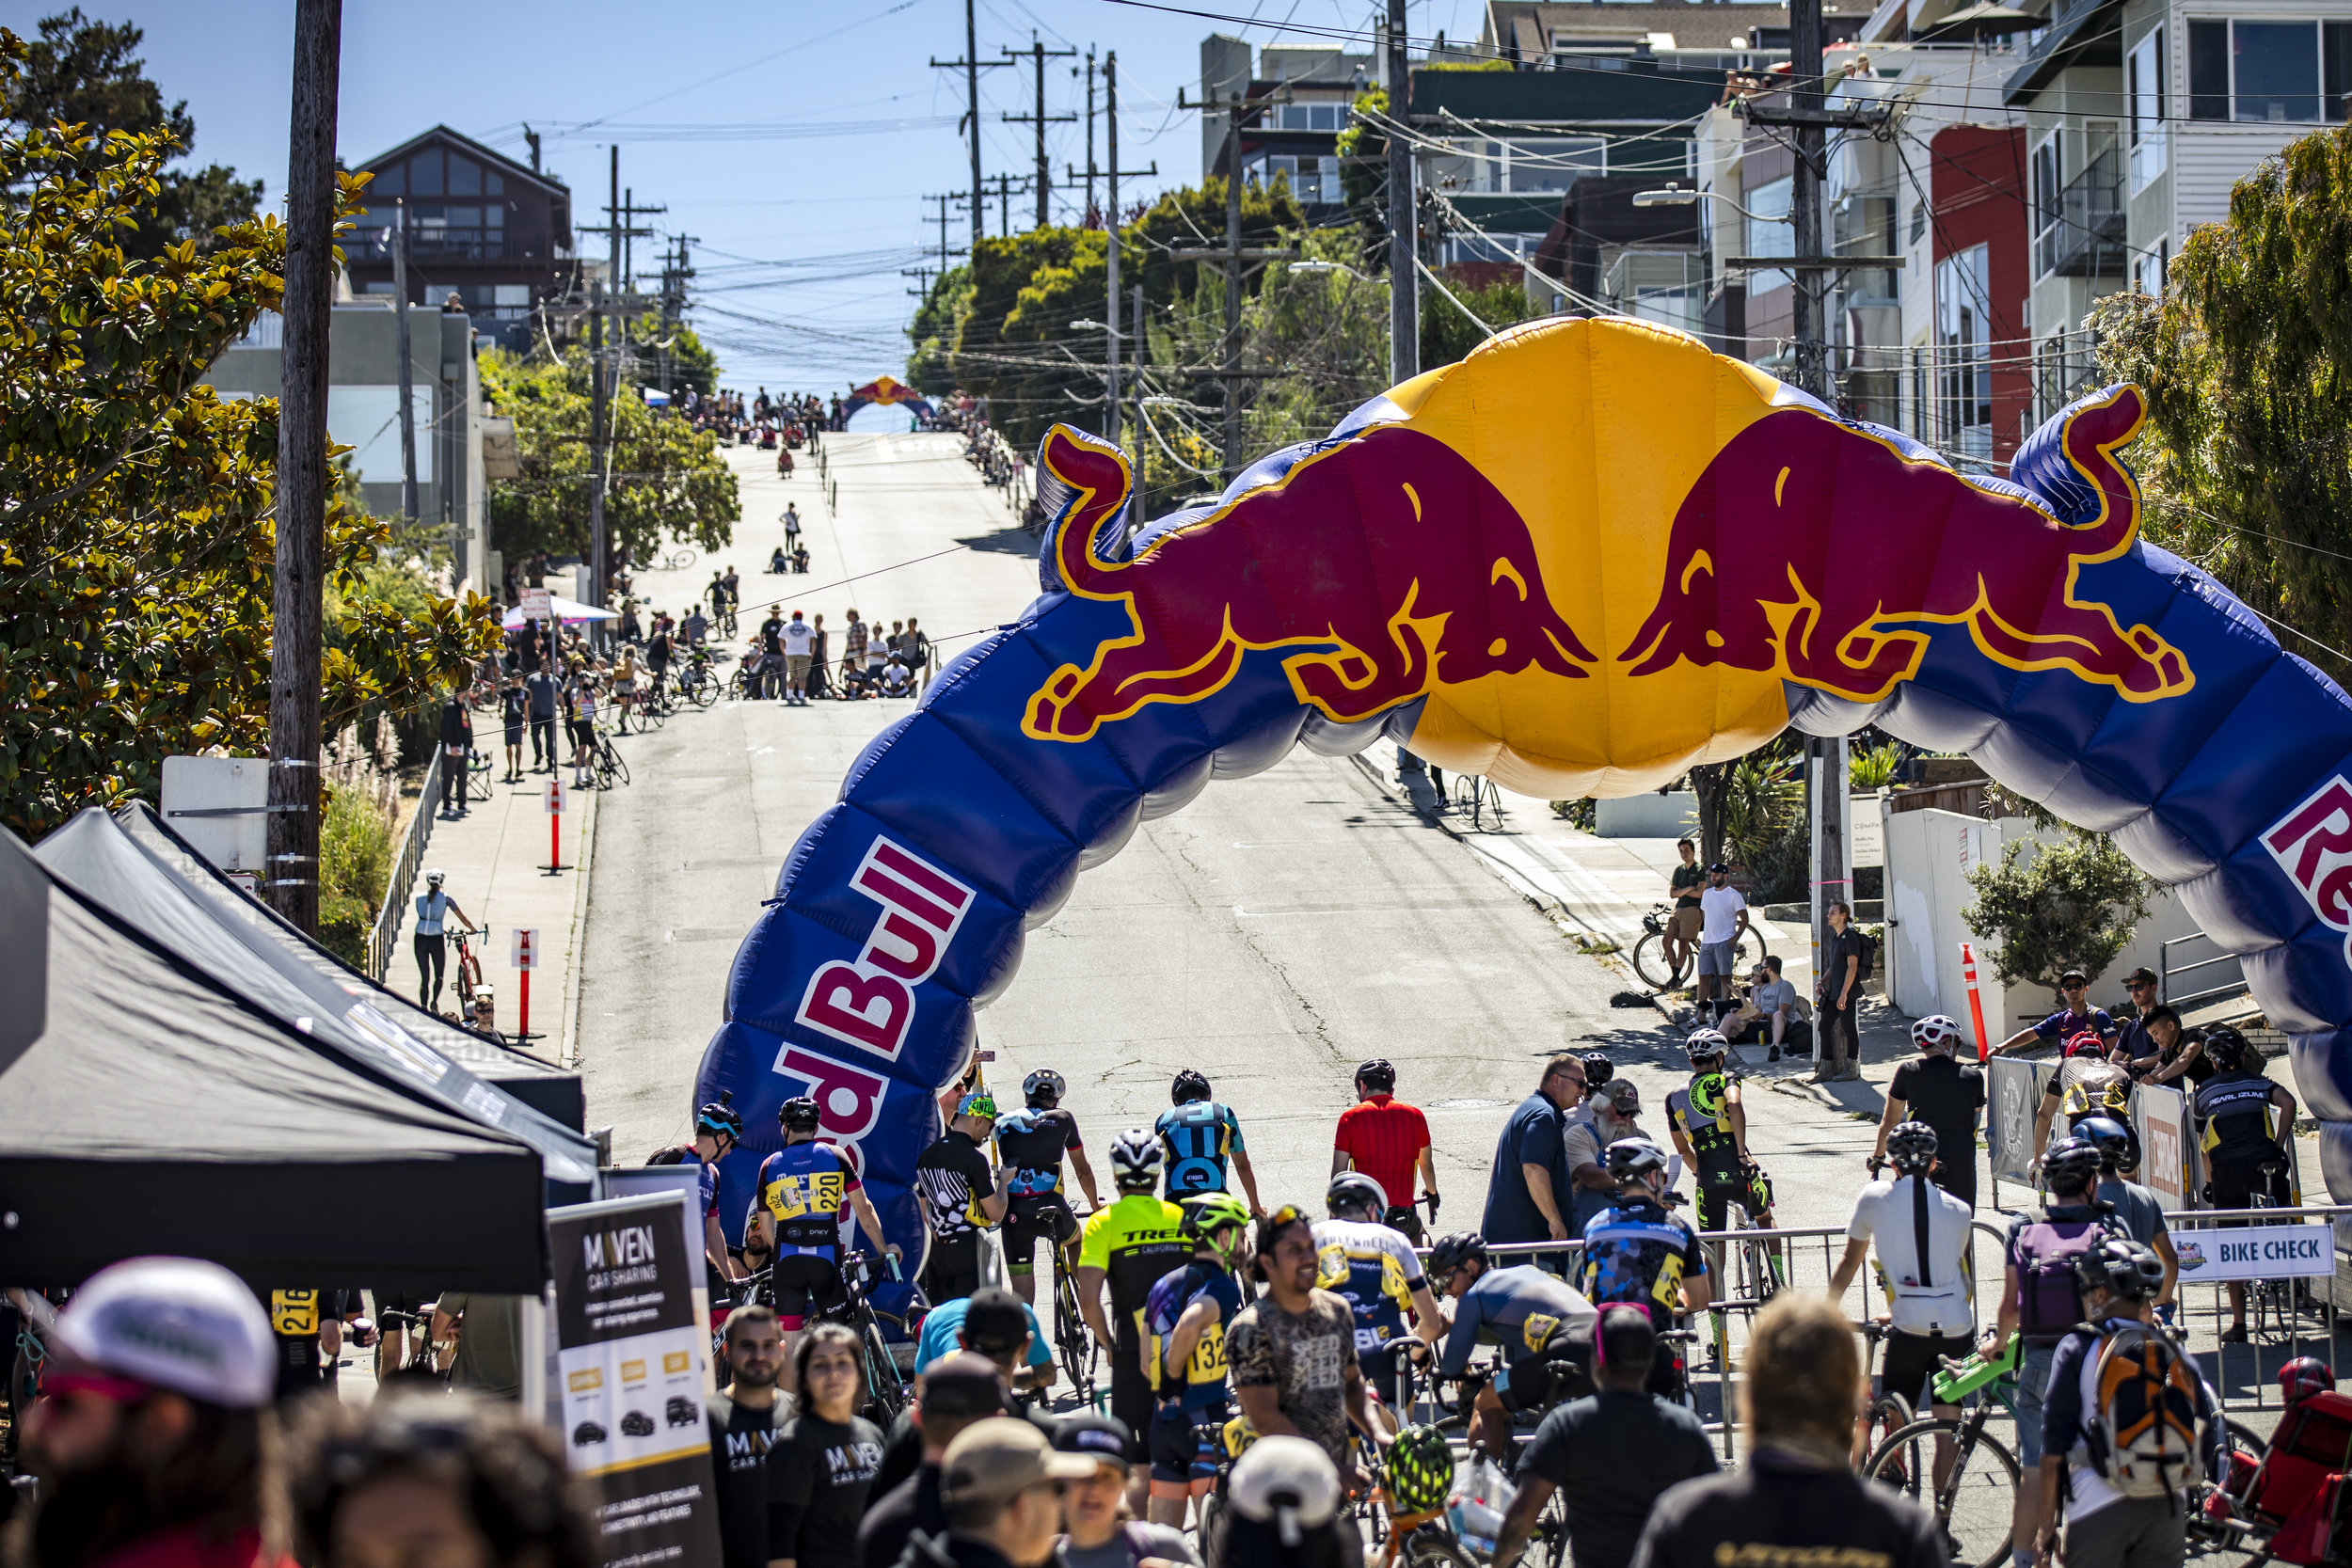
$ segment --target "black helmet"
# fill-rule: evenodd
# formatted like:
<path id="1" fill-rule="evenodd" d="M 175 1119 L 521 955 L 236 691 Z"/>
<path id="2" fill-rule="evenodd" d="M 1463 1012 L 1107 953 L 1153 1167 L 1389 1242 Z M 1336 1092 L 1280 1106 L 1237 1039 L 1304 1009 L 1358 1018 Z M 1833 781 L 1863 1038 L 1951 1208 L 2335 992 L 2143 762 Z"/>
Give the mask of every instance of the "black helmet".
<path id="1" fill-rule="evenodd" d="M 1597 1091 L 1611 1081 L 1613 1075 L 1613 1064 L 1605 1053 L 1595 1051 L 1584 1054 L 1581 1059 L 1587 1075 L 1587 1094 Z"/>
<path id="2" fill-rule="evenodd" d="M 1925 1176 L 1931 1167 L 1938 1153 L 1938 1138 L 1933 1129 L 1927 1124 L 1916 1120 L 1908 1120 L 1899 1124 L 1889 1132 L 1886 1145 L 1887 1153 L 1896 1170 L 1905 1175 Z"/>
<path id="3" fill-rule="evenodd" d="M 1179 1105 L 1211 1098 L 1212 1089 L 1209 1080 L 1198 1070 L 1189 1069 L 1180 1071 L 1174 1078 L 1171 1088 L 1172 1104 Z"/>
<path id="4" fill-rule="evenodd" d="M 742 1117 L 731 1105 L 732 1091 L 723 1091 L 719 1101 L 704 1104 L 697 1112 L 695 1125 L 698 1133 L 723 1133 L 739 1142 L 742 1132 Z"/>
<path id="5" fill-rule="evenodd" d="M 1327 1191 L 1327 1212 L 1335 1218 L 1347 1217 L 1349 1212 L 1359 1212 L 1368 1219 L 1378 1220 L 1384 1213 L 1388 1205 L 1387 1195 L 1375 1180 L 1359 1172 L 1347 1171 L 1334 1177 Z"/>
<path id="6" fill-rule="evenodd" d="M 1066 1091 L 1066 1081 L 1061 1074 L 1052 1069 L 1039 1069 L 1029 1073 L 1024 1081 L 1025 1099 L 1028 1104 L 1057 1103 Z"/>
<path id="7" fill-rule="evenodd" d="M 1438 1240 L 1428 1253 L 1425 1272 L 1430 1278 L 1440 1284 L 1458 1269 L 1470 1262 L 1486 1262 L 1488 1256 L 1486 1241 L 1478 1231 L 1448 1233 Z"/>
<path id="8" fill-rule="evenodd" d="M 2203 1056 L 2217 1069 L 2224 1071 L 2238 1070 L 2244 1067 L 2250 1048 L 2239 1031 L 2226 1024 L 2212 1026 L 2205 1033 Z"/>
<path id="9" fill-rule="evenodd" d="M 2136 1167 L 2137 1163 L 2132 1157 L 2132 1141 L 2128 1130 L 2114 1118 L 2104 1116 L 2085 1117 L 2074 1125 L 2073 1133 L 2075 1138 L 2092 1145 L 2099 1151 L 2103 1171 L 2120 1173 Z"/>
<path id="10" fill-rule="evenodd" d="M 1656 1144 L 1645 1138 L 1634 1137 L 1617 1140 L 1608 1146 L 1604 1157 L 1606 1169 L 1612 1180 L 1622 1185 L 1664 1170 L 1668 1162 Z"/>
<path id="11" fill-rule="evenodd" d="M 1376 1093 L 1392 1092 L 1396 1080 L 1396 1069 L 1387 1058 L 1374 1058 L 1364 1062 L 1356 1071 L 1356 1082 L 1367 1085 Z"/>
<path id="12" fill-rule="evenodd" d="M 2075 1258 L 2074 1268 L 2077 1282 L 2086 1292 L 2097 1288 L 2113 1295 L 2136 1300 L 2153 1296 L 2162 1286 L 2166 1267 L 2152 1247 L 2127 1237 L 2111 1237 Z"/>
<path id="13" fill-rule="evenodd" d="M 2042 1173 L 2043 1189 L 2053 1194 L 2081 1191 L 2094 1187 L 2101 1173 L 2103 1159 L 2096 1145 L 2081 1137 L 2070 1136 L 2057 1143 L 2043 1155 Z"/>
<path id="14" fill-rule="evenodd" d="M 787 1132 L 816 1132 L 819 1124 L 819 1111 L 815 1099 L 805 1096 L 787 1100 L 778 1110 L 779 1126 Z"/>

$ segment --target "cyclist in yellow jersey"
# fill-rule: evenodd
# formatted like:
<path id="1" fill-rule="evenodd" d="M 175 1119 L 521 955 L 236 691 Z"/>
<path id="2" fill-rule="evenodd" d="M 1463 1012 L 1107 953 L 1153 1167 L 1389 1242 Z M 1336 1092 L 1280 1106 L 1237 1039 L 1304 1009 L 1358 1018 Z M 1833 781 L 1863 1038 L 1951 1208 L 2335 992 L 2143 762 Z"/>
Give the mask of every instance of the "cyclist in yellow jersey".
<path id="1" fill-rule="evenodd" d="M 1190 1244 L 1182 1234 L 1183 1210 L 1156 1196 L 1163 1166 L 1162 1142 L 1152 1131 L 1130 1128 L 1111 1144 L 1110 1158 L 1119 1198 L 1092 1213 L 1083 1226 L 1075 1284 L 1080 1311 L 1089 1332 L 1108 1350 L 1111 1370 L 1111 1414 L 1126 1424 L 1130 1436 L 1129 1463 L 1138 1465 L 1148 1457 L 1145 1443 L 1153 1412 L 1154 1381 L 1144 1363 L 1143 1309 L 1152 1285 L 1189 1256 Z M 1107 1284 L 1111 1304 L 1106 1317 L 1103 1296 Z"/>

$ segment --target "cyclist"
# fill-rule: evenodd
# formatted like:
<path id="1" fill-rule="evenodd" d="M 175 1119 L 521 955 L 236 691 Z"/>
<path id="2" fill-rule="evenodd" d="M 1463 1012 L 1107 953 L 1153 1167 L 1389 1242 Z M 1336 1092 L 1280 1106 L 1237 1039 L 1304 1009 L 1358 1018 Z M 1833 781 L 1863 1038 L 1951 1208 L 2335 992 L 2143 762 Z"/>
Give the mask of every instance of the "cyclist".
<path id="1" fill-rule="evenodd" d="M 962 1096 L 946 1131 L 917 1158 L 914 1187 L 931 1241 L 920 1283 L 934 1307 L 971 1294 L 980 1284 L 979 1232 L 1004 1220 L 1013 1171 L 993 1172 L 980 1148 L 998 1115 L 993 1096 L 984 1088 L 977 1088 Z"/>
<path id="2" fill-rule="evenodd" d="M 1685 1047 L 1692 1076 L 1688 1084 L 1667 1095 L 1667 1119 L 1674 1145 L 1694 1174 L 1697 1229 L 1715 1232 L 1726 1228 L 1729 1203 L 1740 1202 L 1755 1228 L 1773 1228 L 1771 1182 L 1748 1153 L 1746 1122 L 1740 1084 L 1723 1070 L 1729 1042 L 1718 1030 L 1700 1029 L 1688 1037 Z"/>
<path id="3" fill-rule="evenodd" d="M 1479 1342 L 1502 1347 L 1505 1368 L 1475 1394 L 1470 1437 L 1498 1458 L 1508 1458 L 1512 1414 L 1548 1406 L 1588 1392 L 1596 1307 L 1574 1289 L 1532 1263 L 1500 1268 L 1492 1265 L 1486 1242 L 1478 1232 L 1455 1232 L 1442 1237 L 1429 1249 L 1427 1276 L 1457 1302 L 1452 1326 L 1444 1332 L 1444 1352 L 1436 1377 L 1459 1380 Z"/>
<path id="4" fill-rule="evenodd" d="M 1037 1069 L 1024 1079 L 1025 1108 L 994 1121 L 993 1135 L 1000 1165 L 1011 1172 L 1008 1212 L 1000 1233 L 1010 1286 L 1025 1304 L 1035 1305 L 1034 1243 L 1041 1234 L 1067 1253 L 1078 1238 L 1079 1223 L 1063 1189 L 1061 1164 L 1066 1151 L 1092 1210 L 1101 1207 L 1094 1176 L 1084 1150 L 1074 1117 L 1057 1106 L 1067 1082 L 1053 1069 Z"/>
<path id="5" fill-rule="evenodd" d="M 2178 1276 L 2178 1256 L 2171 1240 L 2160 1198 L 2149 1188 L 2127 1179 L 2139 1164 L 2138 1143 L 2127 1125 L 2105 1117 L 2090 1117 L 2077 1125 L 2074 1135 L 2092 1146 L 2099 1152 L 2101 1176 L 2095 1194 L 2097 1200 L 2110 1205 L 2127 1235 L 2154 1251 L 2168 1269 L 2163 1284 L 2153 1299 L 2158 1317 L 2169 1324 L 2174 1313 L 2174 1296 Z"/>
<path id="6" fill-rule="evenodd" d="M 1647 1138 L 1627 1138 L 1608 1146 L 1605 1167 L 1619 1185 L 1618 1203 L 1599 1214 L 1585 1227 L 1579 1279 L 1586 1297 L 1597 1306 L 1625 1301 L 1645 1307 L 1662 1328 L 1665 1317 L 1704 1311 L 1712 1298 L 1706 1251 L 1689 1224 L 1664 1208 L 1666 1156 Z M 1652 1392 L 1670 1396 L 1677 1391 L 1672 1352 L 1662 1338 L 1649 1385 Z"/>
<path id="7" fill-rule="evenodd" d="M 416 915 L 413 950 L 420 975 L 420 1007 L 437 1014 L 446 960 L 445 922 L 453 914 L 469 935 L 479 929 L 445 892 L 446 873 L 437 868 L 426 872 L 427 892 L 415 896 Z"/>
<path id="8" fill-rule="evenodd" d="M 2225 1210 L 2251 1208 L 2258 1194 L 2275 1206 L 2292 1203 L 2288 1173 L 2292 1168 L 2289 1148 L 2297 1109 L 2294 1094 L 2264 1075 L 2262 1060 L 2236 1029 L 2225 1024 L 2207 1030 L 2203 1053 L 2217 1070 L 2196 1092 L 2190 1104 L 2210 1176 L 2203 1194 L 2211 1207 Z M 2219 1337 L 2224 1343 L 2247 1341 L 2244 1284 L 2228 1285 L 2233 1324 Z"/>
<path id="9" fill-rule="evenodd" d="M 1190 1248 L 1183 1233 L 1184 1211 L 1157 1196 L 1163 1163 L 1161 1140 L 1148 1129 L 1135 1128 L 1122 1132 L 1110 1146 L 1110 1164 L 1118 1197 L 1108 1208 L 1098 1207 L 1084 1224 L 1076 1277 L 1078 1307 L 1089 1331 L 1111 1354 L 1111 1411 L 1130 1431 L 1130 1462 L 1140 1463 L 1150 1458 L 1144 1445 L 1153 1416 L 1155 1380 L 1144 1364 L 1140 1325 L 1150 1290 L 1170 1270 L 1181 1266 Z M 1110 1292 L 1110 1320 L 1105 1319 L 1102 1297 L 1106 1282 Z"/>
<path id="10" fill-rule="evenodd" d="M 1359 1102 L 1341 1114 L 1336 1131 L 1331 1173 L 1335 1177 L 1352 1168 L 1370 1177 L 1382 1193 L 1395 1196 L 1383 1214 L 1374 1216 L 1392 1225 L 1418 1243 L 1423 1229 L 1412 1197 L 1412 1183 L 1417 1170 L 1434 1219 L 1438 1200 L 1432 1144 L 1425 1117 L 1421 1108 L 1394 1099 L 1396 1069 L 1386 1058 L 1375 1058 L 1360 1065 L 1354 1081 Z"/>
<path id="11" fill-rule="evenodd" d="M 1196 1194 L 1183 1202 L 1182 1233 L 1191 1246 L 1191 1261 L 1163 1275 L 1148 1294 L 1143 1320 L 1157 1394 L 1149 1439 L 1152 1471 L 1148 1510 L 1152 1522 L 1183 1527 L 1187 1497 L 1204 1497 L 1214 1483 L 1221 1458 L 1221 1430 L 1232 1415 L 1225 1335 L 1243 1300 L 1233 1272 L 1248 1250 L 1250 1214 L 1239 1200 L 1222 1191 Z"/>
<path id="12" fill-rule="evenodd" d="M 1214 1100 L 1209 1080 L 1198 1070 L 1188 1069 L 1177 1073 L 1171 1087 L 1172 1109 L 1160 1115 L 1154 1126 L 1168 1151 L 1165 1196 L 1180 1202 L 1192 1194 L 1228 1191 L 1227 1165 L 1229 1158 L 1247 1196 L 1248 1212 L 1253 1216 L 1263 1213 L 1238 1120 L 1231 1108 Z"/>
<path id="13" fill-rule="evenodd" d="M 756 1183 L 760 1203 L 755 1227 L 761 1246 L 771 1251 L 771 1300 L 785 1336 L 785 1358 L 788 1368 L 806 1319 L 847 1303 L 839 1269 L 841 1212 L 848 1207 L 870 1243 L 893 1259 L 901 1254 L 898 1244 L 886 1242 L 880 1219 L 849 1155 L 836 1144 L 818 1137 L 819 1111 L 814 1099 L 804 1096 L 786 1101 L 777 1117 L 787 1146 L 763 1161 Z"/>
<path id="14" fill-rule="evenodd" d="M 1327 1192 L 1327 1218 L 1312 1226 L 1319 1261 L 1317 1285 L 1346 1298 L 1354 1311 L 1356 1350 L 1362 1375 L 1391 1412 L 1406 1418 L 1398 1356 L 1421 1354 L 1443 1334 L 1443 1323 L 1421 1263 L 1406 1235 L 1382 1220 L 1389 1207 L 1378 1184 L 1361 1173 L 1344 1172 L 1334 1177 Z M 1405 1313 L 1409 1307 L 1415 1318 L 1414 1335 L 1405 1333 Z"/>
<path id="15" fill-rule="evenodd" d="M 743 1277 L 743 1272 L 729 1249 L 719 1214 L 719 1162 L 741 1142 L 742 1117 L 731 1105 L 731 1093 L 725 1093 L 720 1101 L 705 1104 L 697 1111 L 691 1143 L 661 1148 L 647 1158 L 646 1164 L 663 1166 L 694 1164 L 699 1167 L 698 1200 L 705 1218 L 706 1254 L 714 1319 L 723 1323 L 727 1310 L 723 1283 Z"/>

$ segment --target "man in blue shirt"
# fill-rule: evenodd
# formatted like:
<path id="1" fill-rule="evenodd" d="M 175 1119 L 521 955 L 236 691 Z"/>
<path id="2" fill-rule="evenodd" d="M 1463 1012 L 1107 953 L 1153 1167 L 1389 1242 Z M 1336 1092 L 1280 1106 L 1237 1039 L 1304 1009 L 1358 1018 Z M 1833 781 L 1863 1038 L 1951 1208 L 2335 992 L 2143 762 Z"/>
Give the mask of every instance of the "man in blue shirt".
<path id="1" fill-rule="evenodd" d="M 978 1347 L 964 1343 L 966 1320 L 976 1297 L 961 1297 L 931 1310 L 923 1319 L 914 1363 L 914 1371 L 921 1376 L 932 1362 L 961 1350 L 973 1350 Z M 1030 1370 L 1025 1390 L 1041 1392 L 1051 1387 L 1056 1378 L 1054 1349 L 1032 1307 L 1014 1299 L 1026 1322 L 1028 1338 L 1022 1364 Z"/>
<path id="2" fill-rule="evenodd" d="M 2044 1045 L 2061 1043 L 2083 1032 L 2094 1033 L 2103 1043 L 2114 1041 L 2119 1028 L 2106 1011 L 2090 1006 L 2087 1001 L 2088 977 L 2080 970 L 2070 970 L 2060 976 L 2059 988 L 2067 1006 L 2015 1034 L 1995 1047 L 1995 1054 L 2032 1050 Z"/>
<path id="3" fill-rule="evenodd" d="M 1564 1053 L 1549 1058 L 1537 1089 L 1514 1110 L 1498 1143 L 1480 1232 L 1491 1244 L 1568 1240 L 1571 1234 L 1565 1218 L 1570 1188 L 1563 1152 L 1564 1117 L 1584 1099 L 1587 1072 L 1579 1055 Z"/>
<path id="4" fill-rule="evenodd" d="M 1171 1089 L 1172 1108 L 1158 1117 L 1153 1128 L 1165 1146 L 1167 1164 L 1165 1197 L 1174 1203 L 1202 1193 L 1228 1191 L 1227 1161 L 1238 1176 L 1252 1217 L 1264 1215 L 1237 1117 L 1230 1107 L 1214 1100 L 1209 1080 L 1198 1070 L 1185 1069 L 1175 1076 Z"/>

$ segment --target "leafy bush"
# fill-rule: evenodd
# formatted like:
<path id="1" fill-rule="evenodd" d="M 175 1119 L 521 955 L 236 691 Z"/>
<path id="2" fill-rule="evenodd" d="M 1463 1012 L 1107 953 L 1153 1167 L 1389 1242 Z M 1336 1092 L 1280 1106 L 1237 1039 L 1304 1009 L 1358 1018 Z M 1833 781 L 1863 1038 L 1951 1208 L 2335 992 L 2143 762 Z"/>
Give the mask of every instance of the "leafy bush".
<path id="1" fill-rule="evenodd" d="M 356 968 L 365 968 L 367 940 L 388 890 L 394 855 L 396 824 L 358 789 L 337 789 L 328 796 L 320 838 L 320 942 L 344 962 Z"/>
<path id="2" fill-rule="evenodd" d="M 1858 792 L 1876 790 L 1891 784 L 1901 760 L 1901 747 L 1890 742 L 1878 747 L 1852 751 L 1849 754 L 1850 783 L 1851 789 Z"/>
<path id="3" fill-rule="evenodd" d="M 2094 983 L 2119 954 L 2146 912 L 2152 884 L 2106 836 L 2072 830 L 2061 843 L 2047 844 L 2032 839 L 2014 840 L 2004 848 L 1999 865 L 1977 865 L 1967 875 L 1978 900 L 1963 918 L 1973 932 L 1998 944 L 1991 955 L 1995 974 L 2004 985 L 2036 984 L 2057 994 L 2056 979 L 2069 969 L 2079 969 Z"/>

